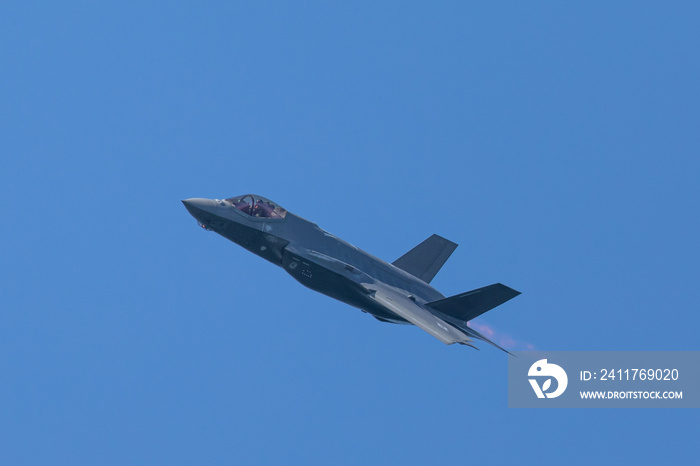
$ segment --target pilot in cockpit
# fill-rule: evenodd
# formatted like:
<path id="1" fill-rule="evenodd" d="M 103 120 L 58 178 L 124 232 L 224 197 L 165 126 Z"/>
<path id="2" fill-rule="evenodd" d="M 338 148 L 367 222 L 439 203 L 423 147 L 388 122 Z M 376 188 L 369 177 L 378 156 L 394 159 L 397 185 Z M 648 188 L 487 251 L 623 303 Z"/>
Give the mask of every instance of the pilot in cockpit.
<path id="1" fill-rule="evenodd" d="M 275 208 L 268 202 L 266 202 L 261 199 L 258 199 L 254 207 L 252 215 L 255 217 L 262 217 L 267 218 L 271 216 L 272 210 Z"/>

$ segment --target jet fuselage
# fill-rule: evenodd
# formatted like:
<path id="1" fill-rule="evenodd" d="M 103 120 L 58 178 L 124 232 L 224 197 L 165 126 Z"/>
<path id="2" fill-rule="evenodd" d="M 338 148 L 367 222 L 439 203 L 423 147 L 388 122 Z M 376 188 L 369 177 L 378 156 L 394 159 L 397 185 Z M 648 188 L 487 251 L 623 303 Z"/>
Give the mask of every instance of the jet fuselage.
<path id="1" fill-rule="evenodd" d="M 262 197 L 251 194 L 222 200 L 189 199 L 182 202 L 204 229 L 212 230 L 263 258 L 282 268 L 304 286 L 365 311 L 381 321 L 413 324 L 447 344 L 457 343 L 471 347 L 474 338 L 502 348 L 470 327 L 468 321 L 511 299 L 520 293 L 504 285 L 497 283 L 446 298 L 429 284 L 458 245 L 437 235 L 433 235 L 390 264 L 369 254 L 325 231 L 317 225 L 291 213 Z"/>
<path id="2" fill-rule="evenodd" d="M 408 293 L 417 302 L 425 303 L 445 298 L 442 294 L 425 282 L 321 229 L 314 223 L 288 212 L 282 218 L 256 217 L 245 213 L 226 200 L 190 199 L 183 202 L 188 210 L 204 228 L 211 230 L 282 268 L 304 286 L 372 314 L 380 320 L 398 323 L 407 322 L 369 297 L 366 286 L 377 281 Z"/>

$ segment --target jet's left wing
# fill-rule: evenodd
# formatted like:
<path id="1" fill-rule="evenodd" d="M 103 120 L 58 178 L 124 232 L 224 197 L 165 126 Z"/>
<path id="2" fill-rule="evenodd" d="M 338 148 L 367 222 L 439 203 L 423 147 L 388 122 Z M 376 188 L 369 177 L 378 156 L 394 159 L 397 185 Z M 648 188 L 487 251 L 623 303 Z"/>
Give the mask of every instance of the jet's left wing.
<path id="1" fill-rule="evenodd" d="M 377 282 L 370 285 L 365 285 L 372 295 L 374 300 L 394 313 L 420 328 L 447 344 L 459 343 L 476 348 L 471 343 L 471 341 L 466 334 L 433 314 L 412 300 L 407 296 L 392 288 L 379 285 Z"/>

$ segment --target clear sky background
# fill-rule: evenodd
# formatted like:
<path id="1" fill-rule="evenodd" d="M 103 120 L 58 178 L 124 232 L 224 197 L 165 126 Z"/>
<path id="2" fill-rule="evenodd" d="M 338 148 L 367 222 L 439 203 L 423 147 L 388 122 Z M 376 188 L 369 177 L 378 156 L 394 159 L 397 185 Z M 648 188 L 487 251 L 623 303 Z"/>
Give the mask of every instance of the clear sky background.
<path id="1" fill-rule="evenodd" d="M 697 2 L 286 2 L 1 2 L 0 6 L 0 362 L 0 455 L 4 464 L 434 464 L 552 462 L 688 463 L 697 454 L 697 410 L 516 410 L 507 408 L 507 355 L 482 343 L 480 351 L 444 344 L 415 327 L 384 324 L 359 311 L 303 288 L 284 272 L 213 233 L 202 231 L 179 202 L 185 198 L 261 194 L 376 256 L 392 261 L 435 232 L 461 245 L 432 283 L 447 296 L 500 281 L 524 294 L 478 319 L 508 348 L 550 350 L 698 350 L 700 254 L 700 91 L 700 9 Z"/>

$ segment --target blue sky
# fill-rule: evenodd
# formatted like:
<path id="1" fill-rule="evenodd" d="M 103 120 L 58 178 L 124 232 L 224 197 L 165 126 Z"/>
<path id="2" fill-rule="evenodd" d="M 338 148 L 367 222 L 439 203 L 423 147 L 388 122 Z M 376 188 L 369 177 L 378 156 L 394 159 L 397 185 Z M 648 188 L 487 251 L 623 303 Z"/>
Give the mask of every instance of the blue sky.
<path id="1" fill-rule="evenodd" d="M 391 261 L 435 232 L 461 245 L 433 282 L 446 296 L 500 281 L 524 293 L 478 320 L 514 349 L 565 350 L 697 350 L 700 170 L 699 10 L 695 2 L 498 3 L 434 2 L 307 2 L 295 5 L 281 2 L 6 2 L 0 5 L 0 181 L 4 194 L 0 207 L 0 454 L 8 464 L 396 464 L 552 462 L 688 462 L 699 420 L 694 410 L 516 410 L 507 408 L 507 355 L 482 344 L 482 352 L 443 344 L 418 329 L 379 323 L 363 313 L 301 287 L 285 273 L 215 234 L 201 231 L 178 201 L 191 197 L 221 198 L 251 192 L 261 194 L 375 255 Z"/>

